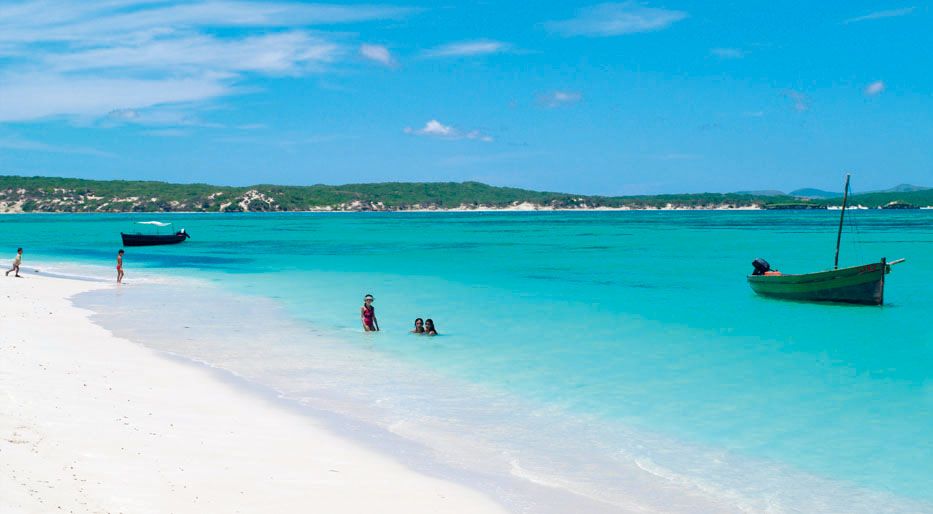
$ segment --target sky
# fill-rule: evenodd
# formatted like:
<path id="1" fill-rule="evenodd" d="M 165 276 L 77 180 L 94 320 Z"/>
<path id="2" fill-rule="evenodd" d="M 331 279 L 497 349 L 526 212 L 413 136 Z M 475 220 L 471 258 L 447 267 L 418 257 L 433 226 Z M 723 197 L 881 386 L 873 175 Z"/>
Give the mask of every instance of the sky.
<path id="1" fill-rule="evenodd" d="M 392 181 L 473 181 L 541 190 L 610 195 L 749 190 L 840 189 L 845 173 L 852 172 L 855 193 L 907 183 L 933 186 L 933 6 L 918 1 L 772 2 L 671 0 L 605 3 L 557 1 L 460 1 L 326 4 L 295 1 L 52 0 L 0 1 L 0 173 L 242 185 L 261 183 L 305 185 Z"/>

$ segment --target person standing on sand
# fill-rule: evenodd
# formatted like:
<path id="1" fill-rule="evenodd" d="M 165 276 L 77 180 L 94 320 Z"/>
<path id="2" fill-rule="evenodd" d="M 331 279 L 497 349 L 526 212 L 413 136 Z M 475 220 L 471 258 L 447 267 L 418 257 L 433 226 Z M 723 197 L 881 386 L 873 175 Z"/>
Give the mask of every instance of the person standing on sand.
<path id="1" fill-rule="evenodd" d="M 364 298 L 364 303 L 361 309 L 361 320 L 365 332 L 375 331 L 379 331 L 378 321 L 377 321 L 374 308 L 372 304 L 374 299 L 371 294 L 367 294 Z"/>
<path id="2" fill-rule="evenodd" d="M 119 249 L 116 260 L 117 280 L 118 283 L 122 283 L 122 281 L 124 274 L 123 267 L 123 263 L 124 249 Z"/>
<path id="3" fill-rule="evenodd" d="M 13 261 L 11 269 L 6 272 L 5 276 L 8 276 L 10 272 L 15 272 L 14 276 L 18 278 L 22 278 L 19 273 L 20 265 L 21 265 L 23 249 L 18 247 L 17 253 Z"/>

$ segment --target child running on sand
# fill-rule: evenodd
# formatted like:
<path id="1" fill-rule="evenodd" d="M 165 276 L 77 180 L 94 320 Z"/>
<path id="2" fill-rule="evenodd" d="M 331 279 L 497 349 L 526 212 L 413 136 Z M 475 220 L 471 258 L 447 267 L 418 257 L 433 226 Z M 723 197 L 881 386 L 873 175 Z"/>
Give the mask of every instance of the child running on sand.
<path id="1" fill-rule="evenodd" d="M 374 308 L 372 304 L 374 299 L 371 294 L 367 294 L 364 298 L 364 303 L 361 309 L 361 320 L 365 332 L 375 331 L 379 331 L 378 321 L 377 321 Z"/>
<path id="2" fill-rule="evenodd" d="M 22 278 L 19 273 L 20 265 L 21 265 L 23 249 L 18 247 L 17 253 L 13 261 L 11 269 L 6 272 L 5 276 L 8 276 L 10 272 L 15 272 L 15 277 Z"/>
<path id="3" fill-rule="evenodd" d="M 124 277 L 123 265 L 123 261 L 124 249 L 119 249 L 116 260 L 117 280 L 118 283 L 122 283 L 123 275 Z"/>

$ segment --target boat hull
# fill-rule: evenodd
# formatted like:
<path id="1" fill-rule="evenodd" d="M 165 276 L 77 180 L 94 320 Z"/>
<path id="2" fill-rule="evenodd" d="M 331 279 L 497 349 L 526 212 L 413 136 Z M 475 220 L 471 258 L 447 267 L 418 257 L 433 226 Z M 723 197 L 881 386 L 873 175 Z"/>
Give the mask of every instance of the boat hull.
<path id="1" fill-rule="evenodd" d="M 820 302 L 835 302 L 870 305 L 882 305 L 884 301 L 885 276 L 891 269 L 882 258 L 880 262 L 814 273 L 794 275 L 771 275 L 747 276 L 749 284 L 758 295 L 786 300 Z"/>
<path id="2" fill-rule="evenodd" d="M 176 244 L 180 243 L 186 240 L 188 236 L 184 234 L 156 235 L 136 234 L 131 234 L 121 233 L 123 245 L 128 247 L 141 246 L 150 246 Z"/>

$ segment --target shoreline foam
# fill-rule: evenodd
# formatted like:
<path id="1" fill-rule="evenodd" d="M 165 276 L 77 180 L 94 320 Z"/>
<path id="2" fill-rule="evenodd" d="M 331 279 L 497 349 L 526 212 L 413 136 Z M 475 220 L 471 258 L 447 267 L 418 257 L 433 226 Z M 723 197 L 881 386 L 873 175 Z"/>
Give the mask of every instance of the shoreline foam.
<path id="1" fill-rule="evenodd" d="M 184 289 L 131 303 L 122 297 L 123 308 L 138 312 L 165 304 L 165 298 L 185 298 L 185 303 L 160 312 L 195 328 L 196 318 L 184 315 L 188 305 L 215 304 L 209 299 L 224 294 L 223 310 L 233 313 L 224 315 L 207 306 L 196 317 L 211 319 L 212 325 L 181 344 L 166 342 L 158 332 L 146 334 L 107 315 L 94 320 L 123 337 L 232 373 L 251 385 L 269 388 L 273 395 L 299 410 L 310 407 L 310 415 L 331 417 L 340 430 L 349 425 L 368 427 L 377 450 L 387 452 L 416 469 L 441 474 L 484 490 L 495 491 L 502 501 L 522 512 L 762 512 L 776 501 L 788 508 L 811 512 L 832 512 L 819 507 L 823 501 L 836 506 L 845 498 L 853 512 L 927 512 L 929 504 L 906 510 L 904 500 L 821 477 L 769 460 L 745 458 L 723 450 L 675 441 L 661 435 L 619 426 L 604 426 L 596 420 L 571 419 L 542 405 L 527 404 L 521 399 L 450 382 L 450 377 L 435 377 L 430 369 L 414 368 L 397 361 L 382 363 L 357 336 L 342 331 L 333 342 L 316 326 L 291 327 L 286 318 L 266 309 L 255 309 L 256 302 L 282 307 L 274 300 L 222 291 L 206 291 L 203 298 L 185 284 L 177 284 Z M 239 334 L 226 330 L 227 316 L 263 320 Z M 310 350 L 302 335 L 313 334 L 316 344 L 332 347 Z M 96 312 L 108 312 L 109 299 L 89 303 Z M 876 508 L 881 505 L 899 505 L 887 511 Z M 561 447 L 541 446 L 549 441 Z M 508 414 L 495 406 L 508 406 Z"/>
<path id="2" fill-rule="evenodd" d="M 114 336 L 88 319 L 89 313 L 70 304 L 69 297 L 107 285 L 29 275 L 28 279 L 3 281 L 0 298 L 2 337 L 0 344 L 0 437 L 0 511 L 13 513 L 54 511 L 91 512 L 288 512 L 313 510 L 327 512 L 505 512 L 504 508 L 478 491 L 413 471 L 390 458 L 337 435 L 317 420 L 287 411 L 256 397 L 243 394 L 200 369 L 161 357 L 154 351 Z"/>

